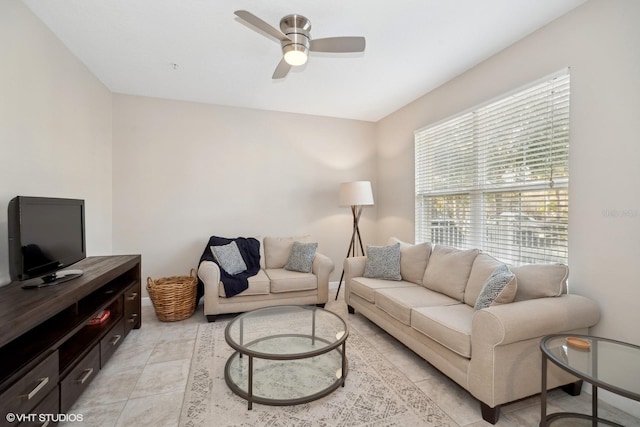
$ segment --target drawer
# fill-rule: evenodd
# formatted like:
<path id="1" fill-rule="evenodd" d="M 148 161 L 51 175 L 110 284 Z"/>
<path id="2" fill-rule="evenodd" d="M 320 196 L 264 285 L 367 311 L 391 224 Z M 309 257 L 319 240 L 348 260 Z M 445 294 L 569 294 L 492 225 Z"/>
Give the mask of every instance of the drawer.
<path id="1" fill-rule="evenodd" d="M 140 328 L 141 322 L 141 302 L 140 283 L 128 288 L 124 294 L 124 308 L 125 330 L 125 335 L 128 334 L 131 329 L 136 328 Z"/>
<path id="2" fill-rule="evenodd" d="M 58 382 L 59 362 L 58 352 L 54 351 L 5 391 L 0 396 L 0 425 L 8 425 L 5 416 L 9 412 L 17 414 L 27 414 L 40 403 L 49 392 L 57 387 Z"/>
<path id="3" fill-rule="evenodd" d="M 70 409 L 72 405 L 81 394 L 88 386 L 93 379 L 97 374 L 100 368 L 100 350 L 99 345 L 95 345 L 91 350 L 67 375 L 60 383 L 60 413 L 66 413 Z"/>
<path id="4" fill-rule="evenodd" d="M 58 424 L 53 421 L 57 419 L 56 415 L 59 413 L 59 389 L 57 387 L 48 394 L 38 406 L 35 407 L 31 413 L 33 418 L 29 421 L 24 422 L 20 424 L 20 427 L 33 427 L 52 426 Z"/>
<path id="5" fill-rule="evenodd" d="M 100 349 L 100 366 L 104 367 L 106 363 L 115 351 L 121 344 L 124 338 L 124 319 L 121 319 L 100 341 L 99 345 Z"/>

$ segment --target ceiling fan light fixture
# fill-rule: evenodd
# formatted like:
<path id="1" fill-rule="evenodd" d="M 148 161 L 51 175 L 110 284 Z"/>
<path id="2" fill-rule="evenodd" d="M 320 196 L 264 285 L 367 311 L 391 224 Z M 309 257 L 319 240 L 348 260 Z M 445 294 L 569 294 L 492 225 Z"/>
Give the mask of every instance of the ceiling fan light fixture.
<path id="1" fill-rule="evenodd" d="M 309 52 L 325 52 L 340 53 L 363 52 L 365 48 L 365 37 L 330 37 L 312 40 L 310 35 L 311 23 L 306 17 L 296 14 L 284 16 L 280 22 L 280 31 L 260 18 L 245 10 L 238 10 L 233 13 L 244 22 L 256 28 L 271 37 L 280 40 L 283 57 L 279 62 L 273 74 L 271 79 L 281 79 L 285 77 L 292 67 L 306 64 Z"/>
<path id="2" fill-rule="evenodd" d="M 308 50 L 305 46 L 297 44 L 289 44 L 283 48 L 284 58 L 287 63 L 292 66 L 299 66 L 303 65 L 307 62 L 308 56 Z"/>

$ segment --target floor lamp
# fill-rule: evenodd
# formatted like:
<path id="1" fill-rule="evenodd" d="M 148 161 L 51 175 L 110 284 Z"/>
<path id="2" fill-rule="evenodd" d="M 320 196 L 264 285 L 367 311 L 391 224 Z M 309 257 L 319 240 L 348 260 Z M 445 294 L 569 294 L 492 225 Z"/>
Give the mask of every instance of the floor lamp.
<path id="1" fill-rule="evenodd" d="M 359 222 L 362 212 L 363 206 L 374 204 L 372 189 L 370 181 L 357 181 L 353 182 L 342 183 L 340 189 L 340 206 L 350 206 L 353 218 L 353 227 L 351 239 L 346 258 L 358 255 L 357 249 L 359 245 L 361 255 L 365 255 L 359 228 Z M 341 283 L 344 277 L 344 269 L 343 269 L 335 299 L 337 300 L 340 291 Z"/>

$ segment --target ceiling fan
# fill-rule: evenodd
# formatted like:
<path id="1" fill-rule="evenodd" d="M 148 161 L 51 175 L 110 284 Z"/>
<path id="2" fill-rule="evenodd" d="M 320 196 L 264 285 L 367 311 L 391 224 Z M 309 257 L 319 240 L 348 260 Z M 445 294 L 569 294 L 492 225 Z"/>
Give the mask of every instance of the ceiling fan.
<path id="1" fill-rule="evenodd" d="M 280 22 L 280 31 L 248 11 L 238 10 L 233 13 L 244 21 L 274 37 L 281 42 L 283 57 L 273 73 L 272 79 L 280 79 L 285 77 L 293 66 L 305 65 L 309 51 L 340 53 L 362 52 L 365 48 L 365 37 L 335 37 L 316 39 L 312 39 L 310 35 L 311 23 L 307 18 L 301 15 L 294 14 L 283 17 Z"/>

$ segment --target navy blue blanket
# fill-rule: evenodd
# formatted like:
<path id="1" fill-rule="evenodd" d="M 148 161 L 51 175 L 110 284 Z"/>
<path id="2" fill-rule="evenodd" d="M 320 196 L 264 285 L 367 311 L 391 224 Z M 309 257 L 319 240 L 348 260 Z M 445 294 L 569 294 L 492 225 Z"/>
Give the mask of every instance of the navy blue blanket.
<path id="1" fill-rule="evenodd" d="M 211 251 L 210 246 L 220 246 L 228 244 L 235 241 L 248 269 L 235 275 L 228 274 L 224 269 L 220 268 L 220 273 L 226 296 L 231 297 L 240 293 L 248 288 L 248 278 L 257 274 L 260 269 L 260 242 L 254 238 L 237 238 L 233 239 L 221 237 L 211 236 L 205 248 L 199 262 L 198 266 L 204 261 L 211 261 L 218 264 Z M 204 284 L 198 277 L 198 286 L 196 298 L 196 305 L 204 294 Z"/>

